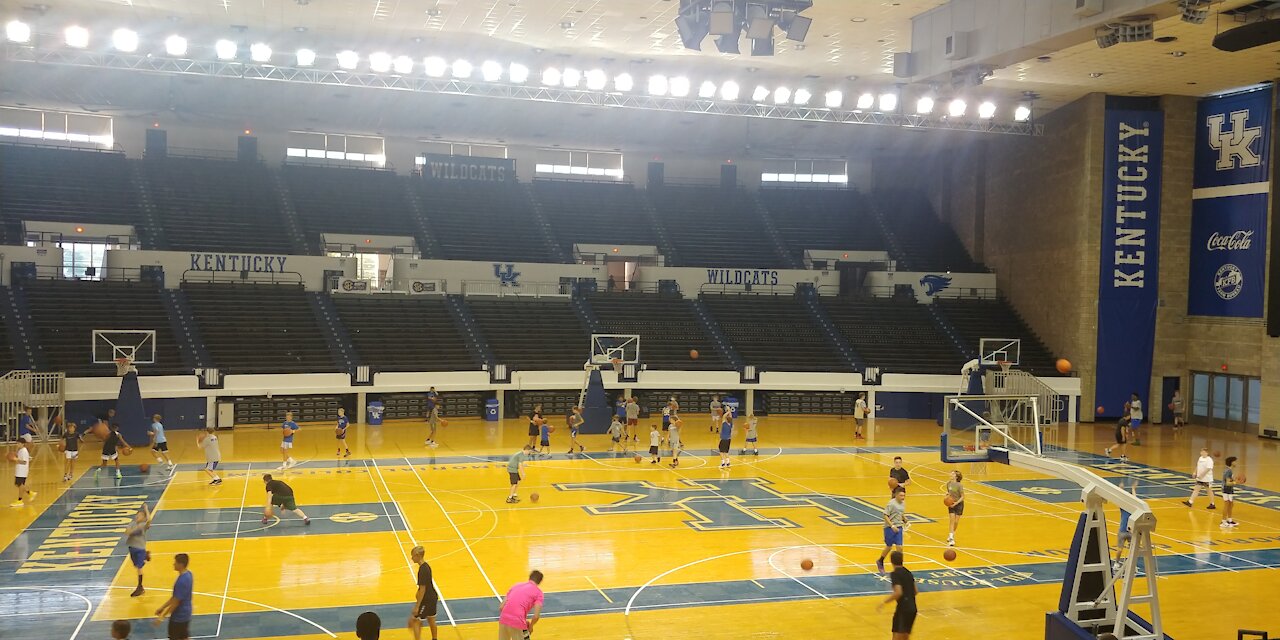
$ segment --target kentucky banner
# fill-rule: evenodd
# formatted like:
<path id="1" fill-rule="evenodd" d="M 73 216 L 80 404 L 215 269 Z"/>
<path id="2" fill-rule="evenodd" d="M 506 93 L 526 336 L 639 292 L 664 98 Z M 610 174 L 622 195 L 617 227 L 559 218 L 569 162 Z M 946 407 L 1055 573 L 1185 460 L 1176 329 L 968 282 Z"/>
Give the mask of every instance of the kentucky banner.
<path id="1" fill-rule="evenodd" d="M 1269 180 L 1268 162 L 1272 91 L 1265 89 L 1202 100 L 1198 107 L 1195 159 L 1188 309 L 1189 315 L 1253 318 L 1263 317 Z"/>
<path id="2" fill-rule="evenodd" d="M 483 182 L 516 182 L 515 159 L 508 159 L 432 154 L 422 154 L 423 162 L 423 177 L 427 179 L 476 181 Z"/>
<path id="3" fill-rule="evenodd" d="M 1100 282 L 1098 299 L 1096 400 L 1106 415 L 1119 415 L 1123 404 L 1133 391 L 1145 398 L 1150 385 L 1158 298 L 1158 253 L 1163 145 L 1163 113 L 1159 111 L 1107 109 L 1105 120 Z"/>

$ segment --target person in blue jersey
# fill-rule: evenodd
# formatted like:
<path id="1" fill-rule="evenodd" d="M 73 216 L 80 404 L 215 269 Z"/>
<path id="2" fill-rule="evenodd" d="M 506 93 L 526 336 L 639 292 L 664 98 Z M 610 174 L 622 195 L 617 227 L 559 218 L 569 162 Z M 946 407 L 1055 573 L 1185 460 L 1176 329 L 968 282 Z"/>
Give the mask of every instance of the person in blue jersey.
<path id="1" fill-rule="evenodd" d="M 169 457 L 167 440 L 161 414 L 153 414 L 153 422 L 148 429 L 148 433 L 151 440 L 151 448 L 158 463 L 162 462 L 166 464 L 168 472 L 173 473 L 175 465 Z"/>
<path id="2" fill-rule="evenodd" d="M 137 580 L 137 587 L 129 596 L 137 597 L 146 593 L 143 584 L 143 569 L 152 556 L 147 549 L 147 533 L 152 524 L 154 515 L 144 503 L 132 522 L 126 527 L 126 544 L 130 560 L 136 570 Z"/>
<path id="3" fill-rule="evenodd" d="M 345 414 L 345 408 L 338 408 L 338 413 L 335 434 L 337 442 L 337 449 L 335 456 L 343 457 L 343 452 L 345 448 L 345 457 L 350 457 L 351 453 L 347 441 L 347 430 L 349 425 L 349 421 Z"/>
<path id="4" fill-rule="evenodd" d="M 537 454 L 548 457 L 550 456 L 550 440 L 549 440 L 552 427 L 549 421 L 544 419 L 539 428 L 540 430 L 540 445 Z"/>
<path id="5" fill-rule="evenodd" d="M 18 417 L 19 440 L 28 443 L 34 443 L 35 435 L 35 421 L 32 415 L 32 408 L 28 406 L 24 406 L 23 411 Z"/>
<path id="6" fill-rule="evenodd" d="M 619 395 L 616 404 L 616 414 L 623 425 L 623 439 L 629 441 L 631 438 L 631 434 L 629 429 L 627 426 L 627 413 L 626 411 L 627 399 L 625 395 Z"/>
<path id="7" fill-rule="evenodd" d="M 730 465 L 729 453 L 731 446 L 731 442 L 733 431 L 733 415 L 731 411 L 722 411 L 721 416 L 718 451 L 721 459 L 720 468 L 728 468 Z"/>
<path id="8" fill-rule="evenodd" d="M 168 635 L 169 640 L 188 640 L 190 636 L 189 628 L 192 618 L 193 574 L 188 570 L 189 558 L 184 552 L 175 556 L 173 568 L 180 574 L 174 583 L 171 598 L 155 611 L 157 625 L 163 622 L 169 616 Z"/>
<path id="9" fill-rule="evenodd" d="M 277 470 L 284 470 L 296 465 L 296 462 L 291 455 L 291 451 L 294 445 L 294 437 L 299 428 L 297 424 L 294 420 L 293 411 L 287 411 L 282 426 L 282 440 L 280 449 L 282 456 L 282 464 Z"/>
<path id="10" fill-rule="evenodd" d="M 424 444 L 430 447 L 437 447 L 438 445 L 435 439 L 440 420 L 439 413 L 440 398 L 434 386 L 431 386 L 426 396 L 426 419 L 430 428 L 429 435 Z"/>

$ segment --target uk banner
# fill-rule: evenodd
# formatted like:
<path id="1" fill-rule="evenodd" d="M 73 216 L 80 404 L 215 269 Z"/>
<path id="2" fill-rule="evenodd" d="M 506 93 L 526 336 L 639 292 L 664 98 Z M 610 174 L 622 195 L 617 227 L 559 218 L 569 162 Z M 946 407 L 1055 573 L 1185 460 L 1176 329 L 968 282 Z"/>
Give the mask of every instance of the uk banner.
<path id="1" fill-rule="evenodd" d="M 1261 318 L 1263 314 L 1267 239 L 1268 183 L 1272 92 L 1269 88 L 1202 100 L 1198 107 L 1194 174 L 1188 310 L 1188 315 L 1246 318 Z"/>
<path id="2" fill-rule="evenodd" d="M 1134 391 L 1145 397 L 1150 385 L 1158 301 L 1158 260 L 1164 117 L 1162 111 L 1108 109 L 1105 116 L 1101 254 L 1098 302 L 1096 400 L 1106 415 L 1119 415 L 1123 404 Z"/>

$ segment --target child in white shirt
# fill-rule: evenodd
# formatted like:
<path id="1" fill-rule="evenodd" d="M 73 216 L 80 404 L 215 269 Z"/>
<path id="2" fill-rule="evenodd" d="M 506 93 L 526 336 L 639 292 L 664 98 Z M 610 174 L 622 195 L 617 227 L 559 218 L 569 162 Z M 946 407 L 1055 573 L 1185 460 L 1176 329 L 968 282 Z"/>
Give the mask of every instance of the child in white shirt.
<path id="1" fill-rule="evenodd" d="M 660 462 L 660 447 L 662 440 L 662 435 L 657 424 L 651 424 L 649 452 L 651 456 L 651 464 L 656 464 Z"/>
<path id="2" fill-rule="evenodd" d="M 1193 508 L 1195 500 L 1202 488 L 1207 492 L 1210 502 L 1208 509 L 1216 509 L 1212 484 L 1214 476 L 1214 461 L 1207 448 L 1202 448 L 1193 476 L 1196 483 L 1189 499 L 1182 504 Z"/>

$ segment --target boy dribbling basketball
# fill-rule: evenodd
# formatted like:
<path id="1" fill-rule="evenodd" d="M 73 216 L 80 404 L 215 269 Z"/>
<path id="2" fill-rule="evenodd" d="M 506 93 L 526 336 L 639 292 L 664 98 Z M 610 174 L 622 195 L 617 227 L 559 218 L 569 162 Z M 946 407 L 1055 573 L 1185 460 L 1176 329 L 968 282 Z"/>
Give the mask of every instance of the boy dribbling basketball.
<path id="1" fill-rule="evenodd" d="M 282 465 L 276 470 L 284 470 L 296 465 L 295 461 L 291 455 L 291 451 L 294 445 L 294 435 L 299 428 L 296 422 L 294 422 L 292 411 L 287 411 L 282 426 L 282 439 L 280 449 L 282 457 Z"/>

